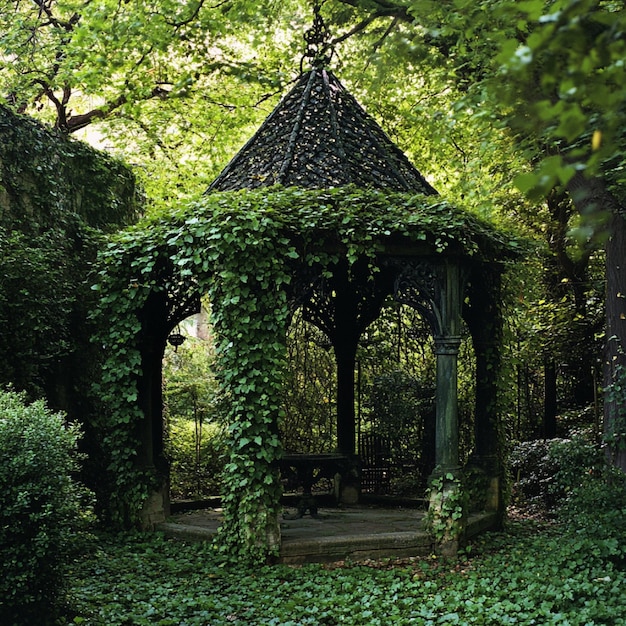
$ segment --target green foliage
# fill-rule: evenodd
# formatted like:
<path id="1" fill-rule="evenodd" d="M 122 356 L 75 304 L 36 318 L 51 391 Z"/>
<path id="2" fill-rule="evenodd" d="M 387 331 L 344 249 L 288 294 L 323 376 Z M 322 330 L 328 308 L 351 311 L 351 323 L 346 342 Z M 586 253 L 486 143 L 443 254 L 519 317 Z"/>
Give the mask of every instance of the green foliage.
<path id="1" fill-rule="evenodd" d="M 0 0 L 0 54 L 5 61 L 0 79 L 0 91 L 15 108 L 50 123 L 64 133 L 77 133 L 124 156 L 139 166 L 138 173 L 153 199 L 171 206 L 207 187 L 218 166 L 228 160 L 232 143 L 243 143 L 252 125 L 258 124 L 264 115 L 262 103 L 278 94 L 294 70 L 292 43 L 302 1 L 254 2 L 239 0 L 212 4 L 197 0 L 178 2 L 159 0 L 147 4 L 141 0 L 82 2 L 62 0 L 47 3 L 44 8 L 31 0 Z M 282 22 L 287 16 L 291 28 Z M 286 56 L 290 65 L 285 71 Z"/>
<path id="2" fill-rule="evenodd" d="M 116 112 L 120 116 L 132 118 L 140 111 L 141 105 L 153 99 L 172 100 L 188 98 L 197 89 L 206 88 L 215 72 L 254 72 L 254 64 L 242 60 L 233 37 L 236 27 L 240 27 L 240 37 L 249 36 L 251 29 L 245 27 L 245 14 L 268 23 L 266 7 L 259 11 L 248 3 L 237 0 L 228 7 L 212 7 L 196 0 L 178 4 L 165 0 L 148 5 L 134 0 L 122 6 L 108 0 L 87 4 L 66 0 L 47 5 L 44 10 L 27 1 L 20 0 L 14 4 L 3 2 L 0 44 L 4 57 L 11 60 L 1 87 L 13 95 L 13 102 L 23 107 L 39 104 L 63 131 L 74 130 Z M 231 12 L 239 15 L 240 20 L 228 19 Z"/>
<path id="3" fill-rule="evenodd" d="M 133 174 L 120 163 L 78 142 L 71 141 L 22 116 L 16 116 L 0 105 L 0 323 L 3 329 L 0 339 L 0 381 L 28 391 L 31 397 L 46 396 L 52 404 L 79 413 L 73 406 L 85 401 L 72 396 L 71 390 L 79 386 L 83 374 L 91 369 L 94 357 L 88 345 L 86 318 L 91 296 L 87 281 L 99 237 L 98 230 L 111 231 L 117 226 L 130 224 L 136 216 L 138 208 Z"/>
<path id="4" fill-rule="evenodd" d="M 455 0 L 451 5 L 422 0 L 406 2 L 338 1 L 324 5 L 344 42 L 340 62 L 368 109 L 386 120 L 385 127 L 416 160 L 434 183 L 456 189 L 452 192 L 483 214 L 497 201 L 500 215 L 518 220 L 531 210 L 539 230 L 544 228 L 541 212 L 512 193 L 509 182 L 514 175 L 525 192 L 566 184 L 575 170 L 602 171 L 613 188 L 623 183 L 624 13 L 619 3 L 569 0 L 520 2 Z M 38 4 L 20 0 L 0 9 L 0 46 L 9 62 L 2 76 L 2 90 L 19 107 L 36 104 L 40 114 L 66 131 L 104 117 L 107 138 L 139 162 L 166 205 L 206 185 L 207 177 L 264 113 L 258 104 L 278 91 L 294 68 L 294 35 L 302 31 L 301 3 L 236 1 L 209 6 L 201 1 L 172 6 L 166 2 L 61 2 Z M 118 429 L 129 434 L 140 417 L 132 405 L 140 372 L 136 338 L 140 322 L 133 317 L 148 294 L 140 289 L 171 266 L 156 237 L 151 248 L 137 246 L 138 262 L 129 253 L 124 262 L 140 271 L 118 285 L 121 291 L 142 280 L 123 297 L 137 297 L 119 318 L 115 302 L 109 302 L 116 328 L 105 343 L 118 361 L 119 377 L 108 367 L 100 392 L 114 386 L 118 399 L 105 392 L 101 398 L 114 406 L 112 423 L 105 407 L 101 418 L 114 476 L 126 465 L 129 479 L 114 487 L 113 503 L 134 482 L 133 437 L 119 436 Z M 532 302 L 543 302 L 538 321 L 532 303 L 519 327 L 533 330 L 521 338 L 521 353 L 532 365 L 526 389 L 538 390 L 541 366 L 531 362 L 548 346 L 544 336 L 554 337 L 559 345 L 570 318 L 540 295 Z M 179 256 L 182 281 L 213 271 L 213 261 Z M 51 350 L 29 336 L 29 351 L 52 360 L 65 357 L 68 339 L 63 335 Z M 424 237 L 439 249 L 437 230 L 464 230 L 443 218 L 445 207 Z M 44 241 L 45 254 L 33 254 L 32 278 L 56 259 Z M 43 338 L 55 316 L 33 318 L 29 300 L 22 309 Z M 14 350 L 21 333 L 11 330 L 4 335 L 12 358 L 4 367 L 25 363 Z M 59 289 L 50 310 L 67 318 L 66 290 Z M 47 164 L 44 188 L 51 198 L 56 193 L 54 168 Z M 10 307 L 20 259 L 14 256 L 6 274 L 11 278 Z M 513 134 L 494 129 L 497 119 L 505 117 Z M 385 222 L 359 232 L 367 237 L 387 227 Z M 51 271 L 52 282 L 62 288 L 72 284 Z M 137 489 L 129 510 L 135 510 L 146 490 Z M 128 333 L 120 330 L 121 318 L 135 327 Z M 32 280 L 23 289 L 42 288 L 41 280 Z M 362 251 L 348 244 L 351 261 Z M 513 141 L 527 153 L 510 151 Z M 2 181 L 0 201 L 10 187 Z M 506 400 L 511 407 L 516 401 L 510 392 Z M 527 170 L 539 161 L 538 170 L 528 174 Z M 351 239 L 346 228 L 339 239 Z M 593 221 L 591 232 L 603 225 Z M 338 224 L 329 219 L 329 232 Z M 289 28 L 280 24 L 288 16 Z"/>
<path id="5" fill-rule="evenodd" d="M 163 378 L 165 453 L 170 463 L 170 492 L 174 499 L 213 496 L 222 494 L 221 475 L 223 470 L 225 450 L 224 403 L 220 398 L 214 372 L 215 364 L 212 341 L 188 336 L 185 342 L 174 350 L 168 347 L 163 360 Z"/>
<path id="6" fill-rule="evenodd" d="M 46 233 L 36 237 L 27 237 L 18 231 L 9 232 L 0 229 L 0 246 L 3 255 L 0 261 L 0 320 L 3 330 L 0 340 L 0 380 L 7 384 L 11 382 L 35 396 L 40 395 L 49 387 L 53 364 L 65 359 L 74 347 L 71 324 L 75 307 L 75 285 L 67 274 L 68 250 L 52 233 Z"/>
<path id="7" fill-rule="evenodd" d="M 334 451 L 336 447 L 336 428 L 334 410 L 336 383 L 336 367 L 330 342 L 320 330 L 303 319 L 300 310 L 294 314 L 289 330 L 287 340 L 287 370 L 285 374 L 284 403 L 284 416 L 280 425 L 281 440 L 286 451 L 300 453 L 321 453 Z"/>
<path id="8" fill-rule="evenodd" d="M 78 141 L 73 141 L 24 116 L 16 115 L 4 106 L 0 106 L 0 181 L 3 191 L 0 195 L 1 218 L 0 226 L 19 230 L 28 235 L 37 235 L 47 230 L 57 233 L 62 231 L 79 246 L 88 236 L 87 227 L 108 231 L 131 224 L 136 219 L 140 209 L 140 202 L 135 185 L 135 176 L 123 163 Z"/>
<path id="9" fill-rule="evenodd" d="M 455 476 L 449 472 L 445 474 L 436 474 L 431 478 L 428 491 L 429 507 L 425 520 L 426 528 L 433 538 L 438 546 L 445 550 L 447 544 L 457 544 L 463 541 L 468 504 L 468 495 L 461 478 Z"/>
<path id="10" fill-rule="evenodd" d="M 52 621 L 53 612 L 62 600 L 69 560 L 78 551 L 77 532 L 88 521 L 87 492 L 74 479 L 78 467 L 77 443 L 81 434 L 76 426 L 66 424 L 61 414 L 51 413 L 41 400 L 26 406 L 23 395 L 14 392 L 0 390 L 0 618 L 3 624 L 46 624 Z"/>
<path id="11" fill-rule="evenodd" d="M 134 427 L 141 418 L 141 412 L 137 404 L 138 396 L 137 381 L 141 372 L 141 360 L 136 337 L 142 326 L 134 316 L 137 303 L 141 304 L 139 293 L 145 299 L 146 289 L 140 290 L 139 285 L 133 281 L 127 288 L 115 283 L 115 291 L 108 285 L 111 290 L 100 302 L 98 322 L 106 339 L 102 344 L 106 351 L 106 358 L 102 366 L 102 375 L 99 381 L 93 383 L 92 395 L 98 398 L 100 411 L 93 425 L 99 431 L 104 458 L 102 463 L 110 475 L 106 494 L 99 494 L 100 504 L 106 513 L 106 518 L 119 525 L 137 522 L 140 509 L 147 495 L 151 478 L 135 466 L 134 459 L 137 453 L 137 442 L 134 436 Z"/>
<path id="12" fill-rule="evenodd" d="M 51 406 L 64 409 L 73 420 L 85 423 L 85 443 L 91 452 L 85 475 L 91 486 L 100 488 L 104 482 L 98 436 L 90 429 L 93 405 L 88 396 L 89 384 L 96 371 L 101 350 L 90 343 L 89 309 L 95 301 L 90 287 L 90 274 L 103 233 L 133 222 L 139 209 L 134 176 L 123 164 L 82 144 L 46 129 L 40 124 L 0 107 L 0 321 L 3 331 L 0 335 L 0 383 L 26 391 L 30 398 L 46 397 Z"/>
<path id="13" fill-rule="evenodd" d="M 389 457 L 397 468 L 393 473 L 391 479 L 392 490 L 421 496 L 424 490 L 426 477 L 431 473 L 434 460 L 434 452 L 429 432 L 434 426 L 435 409 L 434 402 L 435 391 L 433 381 L 428 379 L 428 365 L 432 376 L 434 369 L 427 361 L 419 379 L 403 370 L 391 370 L 374 379 L 370 399 L 372 414 L 370 418 L 370 427 L 375 433 L 384 437 L 390 446 Z"/>
<path id="14" fill-rule="evenodd" d="M 606 401 L 613 403 L 616 409 L 614 418 L 610 423 L 606 425 L 604 434 L 605 440 L 611 448 L 613 454 L 623 449 L 624 445 L 626 430 L 626 367 L 618 363 L 613 369 L 611 384 L 604 390 L 606 394 Z"/>
<path id="15" fill-rule="evenodd" d="M 244 568 L 218 565 L 208 544 L 186 544 L 156 536 L 103 536 L 93 558 L 75 564 L 73 571 L 73 610 L 66 622 L 94 626 L 119 626 L 130 623 L 167 626 L 244 623 L 259 626 L 289 626 L 333 624 L 387 626 L 474 624 L 478 625 L 533 624 L 581 626 L 607 624 L 623 626 L 626 604 L 622 588 L 626 582 L 623 535 L 626 529 L 622 510 L 582 522 L 548 526 L 526 521 L 510 524 L 506 533 L 487 534 L 474 543 L 468 556 L 454 562 L 435 557 L 362 563 Z"/>
<path id="16" fill-rule="evenodd" d="M 616 520 L 622 513 L 626 507 L 626 474 L 620 469 L 608 464 L 604 463 L 583 475 L 573 487 L 559 512 L 560 517 L 580 525 L 585 524 L 585 519 L 590 526 L 602 515 L 603 523 L 614 524 L 617 528 L 622 523 L 620 519 Z"/>
<path id="17" fill-rule="evenodd" d="M 425 413 L 432 412 L 433 406 L 434 389 L 430 386 L 423 390 L 417 380 L 402 370 L 394 370 L 380 376 L 374 382 L 371 399 L 373 412 L 377 421 L 376 428 L 378 433 L 387 437 L 391 436 L 406 443 L 411 440 L 412 446 L 421 436 L 421 419 Z M 407 459 L 408 449 L 403 449 L 398 456 L 398 460 Z"/>
<path id="18" fill-rule="evenodd" d="M 230 403 L 228 419 L 230 440 L 230 458 L 225 467 L 223 480 L 228 489 L 222 500 L 226 522 L 220 528 L 220 546 L 225 552 L 258 561 L 276 552 L 279 546 L 278 525 L 280 485 L 276 461 L 280 455 L 281 447 L 278 435 L 286 351 L 285 345 L 289 312 L 285 288 L 290 279 L 284 260 L 297 254 L 286 238 L 277 236 L 271 207 L 250 205 L 241 195 L 244 204 L 230 213 L 231 218 L 226 230 L 217 229 L 215 224 L 192 224 L 201 232 L 208 233 L 212 240 L 209 256 L 217 265 L 216 280 L 209 285 L 209 297 L 213 305 L 213 322 L 219 339 L 217 348 L 222 389 Z"/>
<path id="19" fill-rule="evenodd" d="M 463 468 L 463 487 L 466 495 L 467 509 L 468 513 L 485 511 L 491 478 L 482 468 L 472 467 L 471 465 Z"/>
<path id="20" fill-rule="evenodd" d="M 546 140 L 558 150 L 558 154 L 545 154 L 536 172 L 518 181 L 526 191 L 533 188 L 547 192 L 557 183 L 564 185 L 581 166 L 593 174 L 604 173 L 611 180 L 623 186 L 623 174 L 619 161 L 623 157 L 624 95 L 624 30 L 626 26 L 623 8 L 617 3 L 592 0 L 562 0 L 554 3 L 528 3 L 508 7 L 509 14 L 516 12 L 528 20 L 528 34 L 523 44 L 510 39 L 502 48 L 500 58 L 508 79 L 501 82 L 499 92 L 512 108 L 509 120 L 514 128 L 535 134 L 542 131 Z"/>
<path id="21" fill-rule="evenodd" d="M 226 452 L 224 428 L 215 423 L 202 423 L 180 417 L 176 418 L 169 417 L 167 423 L 168 437 L 165 452 L 170 464 L 170 492 L 173 499 L 197 499 L 219 495 L 224 491 L 221 480 L 224 466 L 224 459 Z"/>
<path id="22" fill-rule="evenodd" d="M 133 431 L 142 416 L 137 404 L 137 382 L 142 372 L 139 340 L 141 312 L 150 297 L 171 290 L 187 294 L 209 294 L 215 331 L 220 391 L 228 400 L 230 458 L 225 467 L 224 482 L 230 491 L 224 495 L 225 520 L 219 539 L 223 551 L 259 559 L 276 549 L 280 487 L 275 461 L 282 452 L 277 429 L 281 420 L 287 331 L 290 314 L 287 292 L 293 273 L 290 264 L 311 267 L 320 273 L 344 256 L 351 265 L 363 259 L 373 259 L 390 233 L 428 245 L 436 254 L 451 247 L 478 258 L 505 257 L 517 248 L 516 240 L 440 200 L 348 188 L 325 191 L 270 190 L 209 195 L 170 216 L 158 216 L 113 238 L 101 257 L 100 281 L 96 288 L 100 293 L 98 344 L 103 345 L 107 360 L 94 391 L 103 403 L 102 428 L 109 469 L 114 479 L 110 504 L 117 523 L 136 520 L 150 482 L 135 462 L 136 444 Z"/>
<path id="23" fill-rule="evenodd" d="M 580 493 L 595 492 L 594 486 L 602 485 L 602 481 L 608 471 L 604 451 L 582 434 L 576 434 L 570 439 L 539 440 L 520 443 L 511 452 L 509 461 L 514 483 L 515 494 L 522 506 L 533 504 L 549 511 L 554 512 Z M 606 484 L 602 488 L 606 493 Z"/>

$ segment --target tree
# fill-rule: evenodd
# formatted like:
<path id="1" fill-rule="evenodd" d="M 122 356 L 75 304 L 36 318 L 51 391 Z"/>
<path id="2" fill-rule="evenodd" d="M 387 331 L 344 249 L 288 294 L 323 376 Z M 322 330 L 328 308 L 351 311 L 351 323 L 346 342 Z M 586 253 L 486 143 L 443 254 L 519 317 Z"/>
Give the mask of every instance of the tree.
<path id="1" fill-rule="evenodd" d="M 604 355 L 604 386 L 607 393 L 604 405 L 605 431 L 613 463 L 626 470 L 623 405 L 621 400 L 626 334 L 626 278 L 620 270 L 626 262 L 625 178 L 623 172 L 626 113 L 626 79 L 623 61 L 626 50 L 626 12 L 620 3 L 591 0 L 551 2 L 546 12 L 542 3 L 528 3 L 527 16 L 536 22 L 524 45 L 503 51 L 507 74 L 514 80 L 507 81 L 507 103 L 514 108 L 507 118 L 508 125 L 522 133 L 528 134 L 530 122 L 533 131 L 547 146 L 534 171 L 518 180 L 523 189 L 531 193 L 547 193 L 557 186 L 564 187 L 584 220 L 578 236 L 585 241 L 605 242 L 606 258 L 606 337 Z"/>
<path id="2" fill-rule="evenodd" d="M 251 67 L 233 47 L 233 27 L 244 25 L 244 15 L 250 16 L 252 9 L 246 2 L 222 2 L 212 5 L 203 0 L 141 2 L 134 0 L 122 3 L 109 0 L 86 2 L 78 0 L 19 0 L 7 3 L 1 12 L 4 56 L 12 63 L 5 69 L 4 88 L 9 89 L 8 98 L 22 111 L 50 109 L 44 115 L 64 132 L 71 133 L 92 123 L 116 115 L 136 117 L 142 105 L 151 100 L 173 100 L 187 97 L 194 89 L 202 88 L 217 72 L 234 73 L 249 71 Z M 235 21 L 223 17 L 234 11 L 244 13 Z M 238 38 L 245 39 L 246 33 L 239 31 Z M 255 11 L 255 17 L 264 16 L 262 11 Z"/>
<path id="3" fill-rule="evenodd" d="M 242 143 L 264 112 L 260 104 L 280 91 L 287 77 L 282 68 L 283 58 L 289 54 L 289 39 L 283 36 L 285 17 L 297 2 L 251 2 L 243 0 L 127 1 L 107 0 L 0 0 L 0 56 L 4 66 L 0 75 L 0 92 L 17 111 L 32 114 L 66 133 L 77 133 L 133 160 L 150 196 L 176 202 L 205 188 L 229 154 L 231 143 Z M 273 52 L 273 39 L 285 40 L 283 57 Z"/>
<path id="4" fill-rule="evenodd" d="M 537 201 L 556 193 L 566 193 L 583 220 L 577 236 L 589 244 L 606 246 L 606 339 L 604 359 L 605 426 L 614 462 L 626 470 L 626 455 L 623 451 L 624 417 L 620 409 L 625 355 L 623 346 L 626 339 L 626 279 L 620 269 L 626 261 L 626 223 L 624 215 L 624 159 L 626 83 L 624 71 L 626 16 L 622 3 L 602 0 L 533 0 L 522 3 L 506 0 L 435 2 L 424 0 L 406 2 L 342 0 L 342 4 L 358 8 L 373 16 L 411 23 L 414 40 L 438 50 L 455 76 L 458 87 L 465 88 L 464 105 L 475 107 L 476 116 L 499 121 L 515 138 L 518 149 L 524 153 L 531 170 L 518 169 L 517 186 Z"/>

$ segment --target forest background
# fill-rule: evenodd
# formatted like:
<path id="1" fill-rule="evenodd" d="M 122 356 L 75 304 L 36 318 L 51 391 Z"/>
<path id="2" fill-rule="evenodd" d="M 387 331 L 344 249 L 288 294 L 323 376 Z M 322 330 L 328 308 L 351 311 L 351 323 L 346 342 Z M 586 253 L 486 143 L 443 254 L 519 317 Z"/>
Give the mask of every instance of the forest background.
<path id="1" fill-rule="evenodd" d="M 507 437 L 518 440 L 567 435 L 581 426 L 606 448 L 610 462 L 626 469 L 626 359 L 623 348 L 626 334 L 625 107 L 626 12 L 622 2 L 607 0 L 326 0 L 321 7 L 334 51 L 330 67 L 446 199 L 527 239 L 526 258 L 505 276 L 505 368 L 501 398 Z M 303 35 L 312 24 L 312 5 L 304 0 L 0 0 L 0 91 L 7 105 L 53 126 L 60 133 L 86 140 L 127 161 L 141 181 L 149 214 L 171 211 L 200 195 L 298 76 L 305 46 Z M 371 568 L 225 569 L 206 552 L 166 542 L 155 536 L 105 538 L 92 546 L 92 558 L 65 562 L 71 581 L 66 623 L 112 624 L 157 623 L 389 623 L 390 615 L 396 623 L 622 623 L 624 613 L 623 480 L 579 490 L 589 452 L 576 444 L 563 453 L 559 472 L 548 466 L 531 445 L 520 453 L 564 488 L 558 496 L 572 496 L 561 524 L 542 534 L 531 524 L 528 537 L 489 539 L 477 556 L 455 563 L 422 561 Z M 69 310 L 50 275 L 40 270 L 63 264 L 62 247 L 40 254 L 26 233 L 14 239 L 22 246 L 15 280 L 36 274 L 33 292 L 0 290 L 0 313 L 16 304 L 7 293 L 46 315 L 14 317 L 15 329 L 2 321 L 1 351 L 0 380 L 9 380 L 37 333 L 47 334 L 56 351 L 34 356 L 49 360 L 68 351 L 68 337 L 54 335 L 58 319 Z M 127 172 L 106 161 L 121 190 L 131 188 Z M 403 354 L 428 355 L 419 335 Z M 402 388 L 407 379 L 388 378 L 380 388 Z M 38 243 L 58 225 L 41 222 Z M 603 477 L 597 457 L 586 475 Z M 2 250 L 3 269 L 12 267 L 8 247 Z M 329 363 L 312 361 L 323 380 Z M 396 319 L 388 315 L 381 323 L 392 329 Z M 71 275 L 62 294 L 71 294 Z"/>
<path id="2" fill-rule="evenodd" d="M 626 418 L 624 337 L 626 326 L 626 224 L 624 220 L 625 12 L 621 2 L 585 0 L 524 1 L 328 0 L 321 6 L 333 55 L 330 66 L 444 198 L 532 241 L 526 261 L 507 276 L 504 403 L 507 432 L 517 440 L 566 434 L 581 421 L 605 439 L 612 462 L 626 468 L 623 442 Z M 2 0 L 0 15 L 0 89 L 11 107 L 108 151 L 132 165 L 144 188 L 147 212 L 168 211 L 199 195 L 256 129 L 299 74 L 305 47 L 304 34 L 313 22 L 313 3 L 298 0 L 230 1 Z"/>

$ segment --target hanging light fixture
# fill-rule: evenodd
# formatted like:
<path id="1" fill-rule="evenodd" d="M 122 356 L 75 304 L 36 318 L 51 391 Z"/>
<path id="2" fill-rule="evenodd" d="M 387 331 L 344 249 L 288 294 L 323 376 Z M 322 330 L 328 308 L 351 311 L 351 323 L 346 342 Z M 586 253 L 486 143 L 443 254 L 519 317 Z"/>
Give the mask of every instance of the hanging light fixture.
<path id="1" fill-rule="evenodd" d="M 180 327 L 177 323 L 177 325 L 174 332 L 169 335 L 167 339 L 168 343 L 174 347 L 174 351 L 176 352 L 179 346 L 183 344 L 186 338 L 180 331 Z"/>

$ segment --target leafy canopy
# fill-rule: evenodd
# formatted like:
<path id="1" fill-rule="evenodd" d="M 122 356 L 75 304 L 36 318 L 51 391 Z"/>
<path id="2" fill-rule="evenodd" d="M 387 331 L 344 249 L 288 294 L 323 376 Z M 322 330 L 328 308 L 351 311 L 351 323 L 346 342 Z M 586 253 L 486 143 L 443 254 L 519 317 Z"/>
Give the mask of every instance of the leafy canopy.
<path id="1" fill-rule="evenodd" d="M 209 1 L 131 0 L 122 3 L 115 0 L 0 0 L 0 94 L 17 110 L 38 117 L 66 133 L 77 133 L 92 143 L 124 156 L 136 165 L 150 197 L 167 204 L 206 188 L 217 167 L 228 159 L 231 142 L 241 143 L 267 112 L 261 104 L 279 92 L 297 64 L 290 49 L 293 31 L 286 23 L 298 30 L 299 2 L 285 0 L 255 3 L 244 0 Z M 283 70 L 286 58 L 290 70 Z"/>

